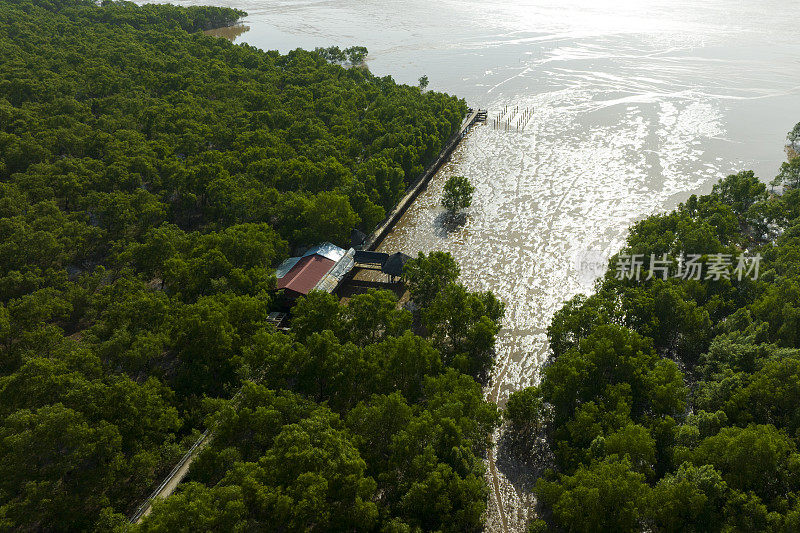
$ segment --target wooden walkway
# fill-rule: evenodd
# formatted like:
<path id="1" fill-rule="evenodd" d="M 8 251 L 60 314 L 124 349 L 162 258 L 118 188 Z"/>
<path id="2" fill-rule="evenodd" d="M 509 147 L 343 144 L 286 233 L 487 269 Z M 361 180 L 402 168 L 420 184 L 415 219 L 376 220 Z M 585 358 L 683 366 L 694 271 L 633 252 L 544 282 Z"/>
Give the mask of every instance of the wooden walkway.
<path id="1" fill-rule="evenodd" d="M 142 503 L 131 517 L 129 521 L 134 524 L 140 523 L 151 511 L 153 502 L 158 499 L 164 499 L 171 495 L 188 473 L 192 463 L 200 453 L 213 439 L 213 427 L 206 429 L 181 458 L 171 471 L 152 493 Z M 242 386 L 230 400 L 230 404 L 237 408 L 243 390 Z M 259 383 L 264 376 L 263 370 L 259 375 L 253 378 L 254 382 Z"/>

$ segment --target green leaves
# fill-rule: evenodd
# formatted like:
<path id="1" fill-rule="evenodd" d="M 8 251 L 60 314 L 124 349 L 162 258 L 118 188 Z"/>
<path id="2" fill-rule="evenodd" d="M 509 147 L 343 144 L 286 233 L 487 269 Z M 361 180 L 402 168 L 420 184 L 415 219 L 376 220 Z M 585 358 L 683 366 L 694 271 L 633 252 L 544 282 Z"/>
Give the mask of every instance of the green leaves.
<path id="1" fill-rule="evenodd" d="M 80 413 L 56 403 L 34 411 L 21 410 L 6 418 L 0 426 L 0 469 L 5 473 L 0 484 L 0 489 L 6 496 L 1 507 L 3 515 L 22 527 L 34 528 L 42 524 L 70 524 L 76 528 L 91 527 L 91 516 L 109 503 L 108 494 L 124 459 L 120 449 L 121 437 L 114 426 L 104 421 L 90 424 Z"/>
<path id="2" fill-rule="evenodd" d="M 728 496 L 728 486 L 712 465 L 695 466 L 688 463 L 682 463 L 676 473 L 665 476 L 652 490 L 648 506 L 651 519 L 659 531 L 671 532 L 690 531 L 695 532 L 720 530 L 723 517 L 723 507 Z"/>
<path id="3" fill-rule="evenodd" d="M 552 509 L 554 522 L 564 530 L 578 532 L 603 531 L 613 531 L 624 532 L 637 531 L 642 517 L 640 509 L 649 494 L 649 488 L 644 482 L 644 476 L 631 471 L 627 462 L 599 461 L 587 466 L 581 466 L 573 476 L 563 476 L 556 482 L 541 480 L 537 483 L 536 492 L 538 497 Z"/>
<path id="4" fill-rule="evenodd" d="M 716 435 L 706 438 L 692 451 L 676 450 L 677 458 L 684 458 L 697 465 L 711 464 L 719 471 L 729 486 L 745 492 L 751 491 L 767 501 L 784 494 L 789 488 L 799 481 L 797 467 L 798 458 L 796 445 L 782 432 L 770 425 L 750 425 L 745 428 L 731 427 L 724 428 Z"/>
<path id="5" fill-rule="evenodd" d="M 460 273 L 460 268 L 449 252 L 434 251 L 427 255 L 420 252 L 417 258 L 408 261 L 405 266 L 403 277 L 413 300 L 421 307 L 427 307 L 440 291 L 457 280 Z"/>
<path id="6" fill-rule="evenodd" d="M 378 507 L 375 502 L 376 482 L 366 474 L 367 465 L 338 417 L 327 409 L 285 392 L 274 392 L 253 384 L 246 384 L 241 393 L 238 407 L 229 406 L 219 414 L 213 442 L 201 454 L 191 473 L 208 485 L 188 484 L 183 491 L 156 508 L 143 525 L 144 530 L 159 530 L 173 523 L 181 513 L 187 518 L 189 528 L 204 527 L 209 519 L 215 524 L 225 522 L 231 530 L 247 524 L 257 528 L 324 531 L 370 530 L 378 520 Z M 206 505 L 203 514 L 195 514 L 198 505 L 205 505 L 210 496 L 229 502 L 224 506 Z"/>
<path id="7" fill-rule="evenodd" d="M 360 219 L 353 209 L 345 195 L 328 192 L 321 192 L 310 200 L 309 204 L 305 207 L 302 213 L 302 218 L 304 222 L 304 227 L 299 234 L 298 241 L 310 243 L 328 240 L 339 245 L 346 245 L 349 241 L 350 232 L 359 225 Z"/>
<path id="8" fill-rule="evenodd" d="M 744 171 L 737 174 L 731 175 L 719 181 L 713 188 L 711 196 L 717 197 L 725 204 L 729 205 L 737 215 L 742 216 L 754 204 L 767 198 L 766 186 L 755 176 L 753 171 Z"/>
<path id="9" fill-rule="evenodd" d="M 529 438 L 535 434 L 538 430 L 540 425 L 545 421 L 544 404 L 541 391 L 538 387 L 527 387 L 527 388 L 516 391 L 510 395 L 505 407 L 503 414 L 505 420 L 511 424 L 515 433 Z"/>
<path id="10" fill-rule="evenodd" d="M 485 380 L 494 362 L 495 336 L 500 328 L 500 323 L 504 314 L 504 305 L 491 292 L 481 293 L 470 293 L 460 284 L 450 283 L 439 291 L 429 305 L 422 313 L 422 320 L 429 333 L 434 346 L 438 348 L 443 355 L 445 363 L 480 380 Z"/>
<path id="11" fill-rule="evenodd" d="M 223 408 L 215 419 L 214 440 L 193 465 L 191 476 L 209 487 L 239 486 L 246 510 L 237 523 L 281 525 L 290 529 L 333 530 L 367 529 L 391 523 L 444 531 L 472 531 L 480 528 L 487 495 L 482 458 L 491 442 L 490 435 L 501 419 L 495 406 L 485 402 L 480 385 L 471 377 L 443 365 L 438 351 L 425 339 L 412 333 L 410 313 L 398 309 L 394 294 L 376 291 L 353 297 L 345 308 L 330 294 L 314 292 L 299 301 L 294 311 L 292 335 L 263 331 L 256 333 L 244 353 L 244 363 L 256 375 L 263 375 L 264 385 L 245 384 L 240 396 Z M 474 295 L 481 312 L 495 315 L 499 307 L 488 295 Z M 190 508 L 194 503 L 177 497 L 174 505 Z M 151 525 L 167 519 L 154 511 Z M 344 427 L 330 410 L 347 419 Z M 205 501 L 205 495 L 192 495 L 198 501 Z"/>
<path id="12" fill-rule="evenodd" d="M 472 197 L 475 190 L 467 178 L 460 176 L 451 176 L 444 185 L 444 192 L 441 201 L 442 206 L 449 212 L 453 214 L 470 206 L 472 201 Z"/>

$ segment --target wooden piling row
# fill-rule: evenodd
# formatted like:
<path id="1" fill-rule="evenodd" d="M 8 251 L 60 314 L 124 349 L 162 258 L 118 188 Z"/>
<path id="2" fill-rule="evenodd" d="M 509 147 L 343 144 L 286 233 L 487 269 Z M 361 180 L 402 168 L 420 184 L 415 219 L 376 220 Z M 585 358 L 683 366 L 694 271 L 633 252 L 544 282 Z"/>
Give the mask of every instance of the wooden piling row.
<path id="1" fill-rule="evenodd" d="M 518 131 L 523 131 L 533 116 L 534 112 L 534 107 L 526 107 L 520 112 L 519 106 L 516 106 L 509 111 L 508 106 L 505 106 L 496 117 L 492 119 L 492 123 L 493 129 L 500 129 L 506 131 L 514 130 Z"/>

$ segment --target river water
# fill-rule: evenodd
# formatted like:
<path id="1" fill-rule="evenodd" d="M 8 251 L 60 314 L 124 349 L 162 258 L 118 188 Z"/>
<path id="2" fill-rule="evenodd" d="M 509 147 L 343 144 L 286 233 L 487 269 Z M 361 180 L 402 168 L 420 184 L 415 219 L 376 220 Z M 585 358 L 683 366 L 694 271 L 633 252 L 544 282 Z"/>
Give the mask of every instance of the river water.
<path id="1" fill-rule="evenodd" d="M 630 224 L 650 214 L 669 210 L 693 193 L 707 192 L 718 178 L 741 169 L 752 169 L 767 182 L 775 175 L 782 159 L 785 135 L 800 118 L 800 31 L 797 26 L 799 5 L 783 0 L 452 0 L 437 1 L 301 0 L 214 0 L 180 2 L 176 4 L 214 3 L 247 10 L 246 30 L 225 31 L 225 36 L 265 49 L 285 51 L 299 47 L 365 45 L 370 51 L 367 64 L 376 75 L 391 75 L 399 82 L 414 84 L 423 73 L 431 79 L 429 89 L 445 91 L 465 98 L 471 106 L 489 109 L 490 123 L 473 130 L 382 246 L 383 251 L 450 251 L 462 266 L 462 280 L 471 290 L 493 290 L 508 306 L 503 330 L 498 339 L 498 362 L 486 396 L 502 405 L 510 392 L 538 381 L 537 370 L 548 354 L 546 328 L 552 315 L 568 297 L 591 290 L 594 277 L 623 243 Z M 486 525 L 489 531 L 521 531 L 530 507 L 529 495 L 513 483 L 491 455 L 488 475 L 492 492 Z M 448 228 L 438 205 L 444 180 L 450 175 L 466 175 L 477 188 L 466 224 Z M 490 120 L 507 108 L 512 127 L 495 128 Z M 528 111 L 523 129 L 514 110 Z"/>

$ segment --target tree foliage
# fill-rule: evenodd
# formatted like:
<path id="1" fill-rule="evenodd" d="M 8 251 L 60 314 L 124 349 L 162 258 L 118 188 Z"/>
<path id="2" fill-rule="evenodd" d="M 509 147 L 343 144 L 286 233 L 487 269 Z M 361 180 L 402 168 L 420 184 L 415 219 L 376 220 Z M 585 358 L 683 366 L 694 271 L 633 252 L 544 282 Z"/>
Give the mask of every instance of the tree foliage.
<path id="1" fill-rule="evenodd" d="M 471 184 L 467 178 L 460 176 L 451 176 L 447 181 L 444 186 L 443 196 L 441 200 L 441 204 L 449 213 L 454 214 L 470 206 L 475 188 Z"/>
<path id="2" fill-rule="evenodd" d="M 220 420 L 251 391 L 235 396 L 245 379 L 266 376 L 270 387 L 226 426 L 219 421 L 221 449 L 199 462 L 193 483 L 157 508 L 142 528 L 163 531 L 260 529 L 376 529 L 390 523 L 422 524 L 420 513 L 432 513 L 418 495 L 388 505 L 380 499 L 381 465 L 366 460 L 361 435 L 344 422 L 350 410 L 381 395 L 399 394 L 426 424 L 431 384 L 449 368 L 431 341 L 412 332 L 412 316 L 387 292 L 358 296 L 346 308 L 315 294 L 297 310 L 295 335 L 278 335 L 267 319 L 276 308 L 274 267 L 296 249 L 325 240 L 346 243 L 353 228 L 370 231 L 453 134 L 467 111 L 463 100 L 374 76 L 363 65 L 367 49 L 355 46 L 335 54 L 298 50 L 282 55 L 204 35 L 199 31 L 230 24 L 245 14 L 233 9 L 83 0 L 3 0 L 0 7 L 0 343 L 0 530 L 105 531 L 119 528 L 211 420 Z M 467 422 L 485 404 L 472 378 L 452 381 L 451 396 L 467 390 L 468 399 L 431 419 L 441 433 L 438 461 L 424 448 L 397 455 L 420 468 L 399 498 L 418 486 L 439 484 L 449 503 L 434 521 L 479 524 L 485 489 L 478 459 L 459 463 L 462 448 L 479 457 L 496 418 L 474 429 Z"/>
<path id="3" fill-rule="evenodd" d="M 422 307 L 427 307 L 440 292 L 447 286 L 456 282 L 460 273 L 460 267 L 449 253 L 436 251 L 426 255 L 420 252 L 417 258 L 408 261 L 404 267 L 403 278 L 407 285 L 412 299 Z"/>

